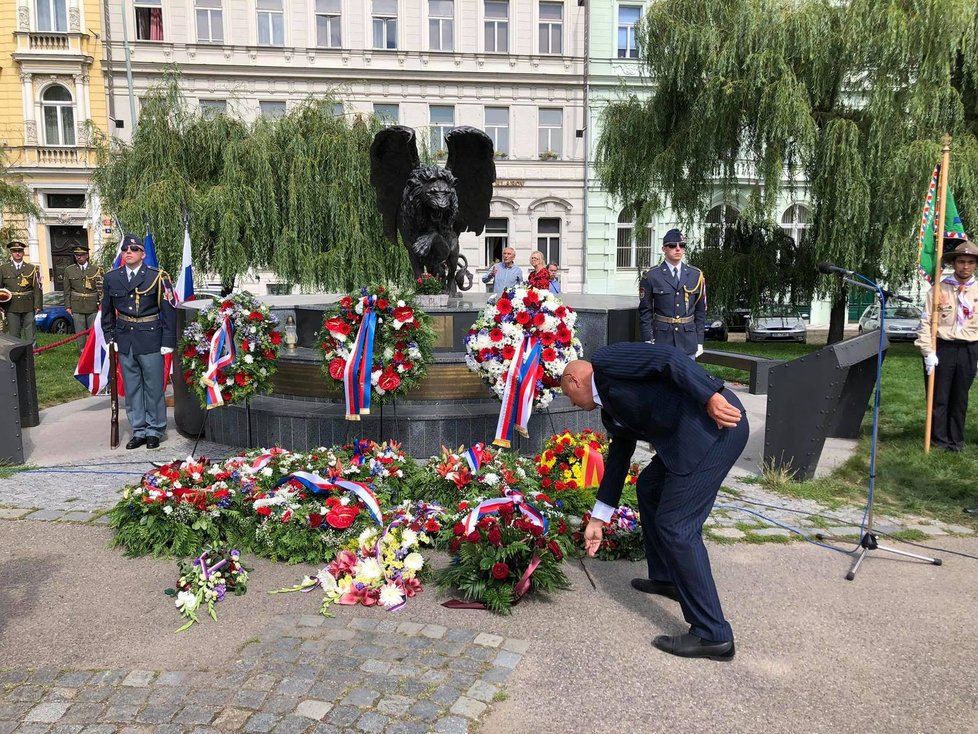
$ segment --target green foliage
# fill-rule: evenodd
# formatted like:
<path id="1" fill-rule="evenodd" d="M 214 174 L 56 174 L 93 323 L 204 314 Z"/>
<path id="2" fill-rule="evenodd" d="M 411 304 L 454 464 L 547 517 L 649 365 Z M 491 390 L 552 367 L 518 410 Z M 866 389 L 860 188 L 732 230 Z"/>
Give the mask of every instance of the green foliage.
<path id="1" fill-rule="evenodd" d="M 404 248 L 386 242 L 369 179 L 369 147 L 379 122 L 335 116 L 332 97 L 311 99 L 277 120 L 261 119 L 248 123 L 229 115 L 203 114 L 189 110 L 181 91 L 179 74 L 172 73 L 146 97 L 140 119 L 130 143 L 92 131 L 100 165 L 93 177 L 106 210 L 115 214 L 126 228 L 141 233 L 145 225 L 152 229 L 162 267 L 173 270 L 179 263 L 183 244 L 184 214 L 188 216 L 196 266 L 230 283 L 252 268 L 269 268 L 286 281 L 305 287 L 347 291 L 368 282 L 390 281 L 410 285 L 411 273 Z M 103 252 L 104 261 L 114 253 Z"/>
<path id="2" fill-rule="evenodd" d="M 124 548 L 125 555 L 132 557 L 147 555 L 158 557 L 185 557 L 199 554 L 202 547 L 223 545 L 245 548 L 250 547 L 251 527 L 240 511 L 235 508 L 223 509 L 217 517 L 212 517 L 209 512 L 201 512 L 187 505 L 182 506 L 179 513 L 174 512 L 175 517 L 164 515 L 159 505 L 152 505 L 142 502 L 137 495 L 125 497 L 109 512 L 109 525 L 115 532 L 112 542 L 112 547 Z"/>
<path id="3" fill-rule="evenodd" d="M 637 31 L 645 70 L 656 86 L 648 99 L 632 95 L 607 107 L 597 148 L 597 168 L 604 186 L 623 202 L 638 203 L 644 220 L 668 205 L 686 223 L 700 222 L 714 195 L 745 189 L 749 203 L 742 215 L 753 224 L 774 220 L 780 193 L 801 173 L 808 182 L 815 226 L 807 238 L 808 261 L 830 260 L 859 271 L 884 277 L 892 288 L 908 281 L 914 272 L 916 230 L 929 177 L 939 157 L 943 135 L 954 136 L 950 179 L 962 213 L 976 210 L 978 194 L 978 5 L 968 0 L 851 0 L 665 0 L 651 4 Z M 712 297 L 734 291 L 744 271 L 732 267 L 707 270 Z M 757 177 L 742 178 L 738 163 L 751 165 Z M 741 258 L 739 267 L 754 273 L 753 260 Z M 846 293 L 836 289 L 832 298 L 840 304 Z M 836 286 L 823 279 L 821 288 Z"/>
<path id="4" fill-rule="evenodd" d="M 0 211 L 1 219 L 13 215 L 41 217 L 41 212 L 34 200 L 32 192 L 22 184 L 11 182 L 8 175 L 7 156 L 6 146 L 0 146 Z M 18 226 L 6 224 L 0 228 L 0 245 L 4 245 L 12 239 L 25 240 L 24 231 Z"/>

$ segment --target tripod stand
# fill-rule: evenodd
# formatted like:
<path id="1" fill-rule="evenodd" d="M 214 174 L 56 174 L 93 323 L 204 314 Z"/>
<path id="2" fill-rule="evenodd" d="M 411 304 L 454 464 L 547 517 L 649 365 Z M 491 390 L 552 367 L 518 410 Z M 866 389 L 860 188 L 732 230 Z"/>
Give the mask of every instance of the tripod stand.
<path id="1" fill-rule="evenodd" d="M 928 557 L 880 545 L 874 531 L 874 497 L 876 478 L 876 467 L 883 353 L 884 349 L 886 308 L 888 298 L 910 302 L 908 298 L 888 292 L 875 282 L 861 274 L 847 271 L 848 277 L 841 278 L 845 283 L 876 292 L 879 301 L 880 313 L 879 332 L 880 330 L 875 382 L 869 474 L 866 518 L 858 548 L 850 552 L 857 554 L 851 567 L 846 576 L 846 580 L 853 580 L 867 554 L 871 551 L 882 551 L 940 566 L 943 560 Z M 821 539 L 840 541 L 843 539 L 833 536 L 816 536 Z"/>

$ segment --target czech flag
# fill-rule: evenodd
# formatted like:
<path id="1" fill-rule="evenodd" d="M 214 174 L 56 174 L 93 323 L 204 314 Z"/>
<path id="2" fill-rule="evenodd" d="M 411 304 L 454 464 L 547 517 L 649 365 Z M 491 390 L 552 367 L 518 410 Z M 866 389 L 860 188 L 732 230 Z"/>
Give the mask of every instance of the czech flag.
<path id="1" fill-rule="evenodd" d="M 101 323 L 101 306 L 100 308 L 95 323 L 84 346 L 74 373 L 75 378 L 88 390 L 91 395 L 96 395 L 105 390 L 109 383 L 109 353 Z"/>

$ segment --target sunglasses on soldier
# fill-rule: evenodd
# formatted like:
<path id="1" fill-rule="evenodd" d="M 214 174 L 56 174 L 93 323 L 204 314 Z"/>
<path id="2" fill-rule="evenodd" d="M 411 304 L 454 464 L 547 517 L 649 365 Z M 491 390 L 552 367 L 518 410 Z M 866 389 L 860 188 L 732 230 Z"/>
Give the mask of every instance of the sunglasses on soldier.
<path id="1" fill-rule="evenodd" d="M 684 250 L 687 244 L 680 242 L 678 243 L 668 243 L 663 246 L 670 249 L 680 248 Z"/>
<path id="2" fill-rule="evenodd" d="M 132 251 L 142 251 L 144 248 L 138 245 L 133 245 L 123 245 L 120 249 L 121 252 Z"/>

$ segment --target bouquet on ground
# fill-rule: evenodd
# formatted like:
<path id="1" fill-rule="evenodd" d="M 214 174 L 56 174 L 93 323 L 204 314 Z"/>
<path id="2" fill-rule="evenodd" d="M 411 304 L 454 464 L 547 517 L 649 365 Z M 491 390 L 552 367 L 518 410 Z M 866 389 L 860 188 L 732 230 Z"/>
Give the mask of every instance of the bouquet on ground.
<path id="1" fill-rule="evenodd" d="M 227 543 L 238 544 L 248 538 L 247 523 L 239 508 L 240 487 L 233 469 L 203 458 L 171 462 L 146 473 L 138 485 L 124 488 L 121 499 L 110 512 L 110 525 L 115 531 L 113 546 L 126 548 L 126 555 L 188 556 L 200 548 Z"/>
<path id="2" fill-rule="evenodd" d="M 377 487 L 380 492 L 395 502 L 408 498 L 412 494 L 420 470 L 417 463 L 410 457 L 405 454 L 399 442 L 390 440 L 380 443 L 370 440 L 357 440 L 351 444 L 343 447 L 348 457 L 342 465 L 342 476 L 350 480 L 370 483 Z"/>
<path id="3" fill-rule="evenodd" d="M 423 470 L 421 494 L 450 507 L 455 506 L 461 500 L 498 495 L 507 487 L 522 487 L 535 492 L 539 487 L 537 473 L 531 460 L 518 454 L 488 448 L 480 443 L 468 449 L 461 447 L 454 451 L 442 446 L 441 456 L 430 458 Z"/>
<path id="4" fill-rule="evenodd" d="M 621 505 L 613 513 L 610 520 L 604 525 L 603 538 L 595 557 L 603 560 L 611 560 L 624 559 L 632 561 L 640 560 L 645 557 L 645 551 L 641 528 L 638 523 L 638 519 L 634 510 L 627 506 Z M 582 530 L 572 532 L 572 539 L 576 547 L 583 553 L 584 547 L 584 539 Z M 592 515 L 588 512 L 583 515 L 580 526 L 585 528 Z"/>
<path id="5" fill-rule="evenodd" d="M 232 295 L 201 310 L 195 320 L 186 327 L 180 347 L 184 380 L 207 408 L 215 407 L 227 402 L 239 402 L 270 389 L 282 338 L 281 333 L 274 330 L 279 321 L 266 306 L 249 293 L 241 292 Z"/>
<path id="6" fill-rule="evenodd" d="M 348 605 L 381 606 L 389 610 L 400 608 L 409 599 L 422 591 L 422 575 L 426 568 L 420 549 L 422 545 L 430 545 L 432 541 L 430 533 L 438 532 L 440 525 L 437 519 L 442 511 L 440 507 L 423 503 L 405 503 L 394 510 L 385 529 L 374 527 L 365 530 L 327 566 L 314 576 L 307 576 L 296 586 L 276 592 L 307 591 L 319 587 L 324 595 L 320 613 L 331 617 L 330 608 L 333 604 Z"/>
<path id="7" fill-rule="evenodd" d="M 176 588 L 166 589 L 165 594 L 175 598 L 175 604 L 181 615 L 188 620 L 177 632 L 182 632 L 199 621 L 198 615 L 202 607 L 206 607 L 207 612 L 212 619 L 217 620 L 215 605 L 226 597 L 228 593 L 239 595 L 246 593 L 247 588 L 248 572 L 241 563 L 239 551 L 220 548 L 206 550 L 192 561 L 182 561 L 179 565 L 179 577 Z"/>
<path id="8" fill-rule="evenodd" d="M 439 585 L 456 589 L 466 601 L 480 604 L 494 613 L 509 614 L 513 604 L 528 594 L 549 593 L 568 588 L 569 584 L 561 565 L 570 547 L 570 540 L 566 523 L 559 516 L 547 517 L 550 510 L 528 505 L 521 495 L 510 490 L 504 497 L 483 501 L 455 519 L 449 530 L 448 550 L 452 555 L 451 565 L 436 572 L 436 580 Z"/>

